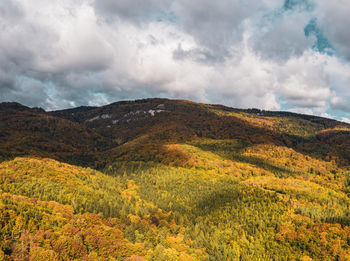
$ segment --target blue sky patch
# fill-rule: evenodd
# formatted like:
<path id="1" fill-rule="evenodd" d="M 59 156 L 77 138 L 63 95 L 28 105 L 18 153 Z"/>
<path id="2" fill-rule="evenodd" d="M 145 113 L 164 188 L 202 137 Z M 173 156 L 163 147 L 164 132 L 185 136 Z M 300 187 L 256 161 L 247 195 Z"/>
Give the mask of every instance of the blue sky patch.
<path id="1" fill-rule="evenodd" d="M 315 36 L 316 40 L 315 44 L 312 47 L 313 49 L 318 51 L 321 53 L 325 53 L 329 55 L 333 55 L 334 49 L 334 48 L 329 41 L 324 35 L 321 29 L 318 27 L 316 18 L 313 18 L 304 29 L 304 32 L 306 37 Z"/>

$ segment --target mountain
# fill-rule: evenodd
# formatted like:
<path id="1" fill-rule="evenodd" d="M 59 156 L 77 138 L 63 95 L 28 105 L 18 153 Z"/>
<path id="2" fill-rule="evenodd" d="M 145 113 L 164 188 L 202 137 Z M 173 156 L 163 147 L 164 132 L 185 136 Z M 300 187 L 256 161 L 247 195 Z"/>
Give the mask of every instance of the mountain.
<path id="1" fill-rule="evenodd" d="M 100 107 L 83 107 L 47 112 L 39 108 L 29 108 L 17 103 L 0 103 L 0 260 L 75 260 L 350 260 L 350 125 L 330 119 L 287 112 L 236 109 L 218 105 L 203 104 L 182 100 L 156 99 L 145 99 L 133 101 L 123 101 Z"/>

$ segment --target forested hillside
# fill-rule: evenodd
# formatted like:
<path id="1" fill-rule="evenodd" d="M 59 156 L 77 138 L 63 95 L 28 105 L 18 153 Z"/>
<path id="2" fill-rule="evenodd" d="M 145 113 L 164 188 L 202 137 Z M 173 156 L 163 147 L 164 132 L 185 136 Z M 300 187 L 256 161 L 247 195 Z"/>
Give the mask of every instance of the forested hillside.
<path id="1" fill-rule="evenodd" d="M 350 125 L 329 119 L 292 113 L 263 111 L 255 109 L 243 110 L 217 105 L 200 104 L 188 101 L 160 99 L 148 99 L 113 103 L 102 107 L 80 107 L 67 110 L 50 112 L 13 103 L 0 103 L 0 260 L 242 260 L 350 260 Z"/>

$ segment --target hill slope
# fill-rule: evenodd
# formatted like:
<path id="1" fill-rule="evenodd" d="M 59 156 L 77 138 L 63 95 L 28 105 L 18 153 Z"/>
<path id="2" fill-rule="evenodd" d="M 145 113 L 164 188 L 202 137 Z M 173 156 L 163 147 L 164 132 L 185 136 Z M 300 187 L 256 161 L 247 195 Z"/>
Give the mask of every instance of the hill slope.
<path id="1" fill-rule="evenodd" d="M 253 109 L 249 110 L 240 110 L 218 105 L 210 105 L 178 100 L 156 99 L 147 99 L 134 101 L 119 102 L 98 108 L 90 108 L 52 112 L 49 114 L 77 122 L 95 130 L 102 135 L 122 145 L 137 139 L 145 143 L 148 136 L 151 144 L 155 140 L 162 143 L 174 141 L 183 143 L 198 138 L 225 139 L 238 139 L 256 144 L 269 143 L 290 147 L 305 154 L 324 159 L 333 157 L 341 165 L 349 165 L 350 159 L 350 142 L 349 135 L 350 125 L 325 118 L 284 112 L 272 112 Z"/>
<path id="2" fill-rule="evenodd" d="M 0 166 L 1 213 L 8 213 L 0 216 L 1 256 L 10 260 L 22 257 L 52 256 L 52 260 L 90 259 L 145 260 L 285 260 L 348 260 L 350 256 L 350 198 L 350 125 L 325 118 L 282 112 L 271 112 L 256 110 L 239 110 L 217 105 L 200 104 L 187 101 L 160 99 L 149 99 L 116 103 L 101 107 L 81 107 L 62 111 L 48 112 L 11 103 L 0 104 L 0 156 L 3 161 Z M 63 243 L 58 249 L 54 244 L 59 238 Z M 98 239 L 92 238 L 91 231 L 97 231 Z M 76 230 L 81 224 L 85 224 L 81 231 Z M 115 240 L 121 243 L 113 248 Z"/>
<path id="3" fill-rule="evenodd" d="M 109 146 L 109 141 L 93 130 L 88 128 L 83 125 L 61 118 L 51 116 L 42 109 L 33 109 L 14 103 L 2 103 L 0 106 L 0 160 L 8 159 L 17 156 L 32 155 L 36 156 L 49 157 L 76 164 L 87 165 L 98 160 L 95 152 Z"/>
<path id="4" fill-rule="evenodd" d="M 0 103 L 0 158 L 7 159 L 17 156 L 36 155 L 54 158 L 70 163 L 100 168 L 121 157 L 155 157 L 150 151 L 163 151 L 164 144 L 175 143 L 190 143 L 195 140 L 206 138 L 218 140 L 229 139 L 235 139 L 247 144 L 273 144 L 277 146 L 286 146 L 306 155 L 325 160 L 333 159 L 341 166 L 349 165 L 350 159 L 350 142 L 349 135 L 350 125 L 332 120 L 313 116 L 309 116 L 283 112 L 272 112 L 256 110 L 239 110 L 217 105 L 210 105 L 178 100 L 156 99 L 148 99 L 134 101 L 120 102 L 101 107 L 82 107 L 60 111 L 48 112 L 38 109 L 32 109 L 13 103 Z M 138 151 L 137 155 L 130 155 L 132 151 Z"/>

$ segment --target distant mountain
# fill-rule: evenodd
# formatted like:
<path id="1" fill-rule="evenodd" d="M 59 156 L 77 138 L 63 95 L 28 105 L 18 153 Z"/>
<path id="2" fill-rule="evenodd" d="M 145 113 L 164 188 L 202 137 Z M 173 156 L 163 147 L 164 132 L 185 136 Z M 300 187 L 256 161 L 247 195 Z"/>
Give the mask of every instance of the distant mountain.
<path id="1" fill-rule="evenodd" d="M 117 102 L 101 107 L 80 107 L 64 110 L 47 112 L 39 108 L 29 108 L 16 103 L 0 103 L 0 260 L 233 260 L 348 260 L 350 256 L 350 125 L 330 119 L 287 112 L 265 111 L 254 109 L 236 109 L 220 105 L 211 105 L 182 100 L 156 99 Z"/>
<path id="2" fill-rule="evenodd" d="M 149 146 L 158 151 L 168 142 L 179 142 L 184 143 L 203 138 L 218 139 L 235 139 L 254 144 L 268 143 L 290 147 L 300 152 L 322 159 L 333 158 L 341 165 L 348 165 L 350 158 L 350 146 L 349 131 L 350 125 L 330 119 L 286 112 L 277 112 L 263 111 L 256 109 L 241 110 L 218 105 L 209 105 L 180 100 L 156 99 L 146 99 L 133 101 L 123 101 L 100 107 L 80 107 L 66 110 L 47 112 L 37 108 L 32 109 L 16 103 L 0 103 L 0 137 L 1 141 L 0 150 L 0 158 L 7 159 L 17 156 L 32 155 L 45 156 L 80 165 L 101 168 L 110 161 L 123 157 L 141 159 L 158 156 L 141 149 Z M 138 151 L 130 155 L 131 144 L 133 152 Z"/>

